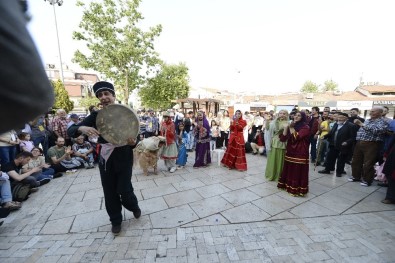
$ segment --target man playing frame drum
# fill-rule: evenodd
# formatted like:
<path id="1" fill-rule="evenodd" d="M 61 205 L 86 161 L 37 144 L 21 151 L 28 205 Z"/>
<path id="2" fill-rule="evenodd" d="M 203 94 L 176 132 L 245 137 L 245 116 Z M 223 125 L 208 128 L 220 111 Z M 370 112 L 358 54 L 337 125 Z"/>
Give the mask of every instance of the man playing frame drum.
<path id="1" fill-rule="evenodd" d="M 72 138 L 82 134 L 92 137 L 98 136 L 98 142 L 101 146 L 99 167 L 105 202 L 106 210 L 109 216 L 112 226 L 112 232 L 115 236 L 120 233 L 122 220 L 122 206 L 132 212 L 135 218 L 141 217 L 141 211 L 138 205 L 138 201 L 135 195 L 131 181 L 133 160 L 133 149 L 136 143 L 136 139 L 131 137 L 127 139 L 126 145 L 121 146 L 112 144 L 105 140 L 97 129 L 97 125 L 98 111 L 94 112 L 77 125 L 73 125 L 68 129 L 68 133 Z M 104 81 L 100 81 L 93 85 L 93 91 L 104 107 L 104 111 L 108 105 L 114 104 L 115 100 L 115 92 L 113 84 Z"/>

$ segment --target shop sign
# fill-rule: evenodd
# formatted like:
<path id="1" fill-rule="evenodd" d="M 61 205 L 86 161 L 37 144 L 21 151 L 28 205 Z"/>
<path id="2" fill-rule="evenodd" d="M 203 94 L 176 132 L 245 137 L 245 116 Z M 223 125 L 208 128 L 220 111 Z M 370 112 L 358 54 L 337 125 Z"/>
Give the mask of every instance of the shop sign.
<path id="1" fill-rule="evenodd" d="M 250 107 L 266 107 L 270 104 L 268 102 L 250 102 Z"/>
<path id="2" fill-rule="evenodd" d="M 340 108 L 344 108 L 348 109 L 355 108 L 366 108 L 370 109 L 372 106 L 372 101 L 338 101 L 337 103 L 337 107 Z"/>
<path id="3" fill-rule="evenodd" d="M 337 107 L 337 101 L 299 101 L 298 104 L 299 107 L 333 107 Z"/>
<path id="4" fill-rule="evenodd" d="M 373 101 L 373 105 L 395 105 L 395 101 L 384 100 L 382 101 Z"/>

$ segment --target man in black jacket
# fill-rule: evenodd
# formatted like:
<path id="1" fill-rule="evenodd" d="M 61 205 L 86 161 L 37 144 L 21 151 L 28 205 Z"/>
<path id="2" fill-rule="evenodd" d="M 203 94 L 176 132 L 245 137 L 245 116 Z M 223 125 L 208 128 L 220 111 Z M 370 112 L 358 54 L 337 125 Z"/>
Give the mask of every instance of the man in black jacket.
<path id="1" fill-rule="evenodd" d="M 337 158 L 336 175 L 337 177 L 341 177 L 344 170 L 345 164 L 348 156 L 352 151 L 352 146 L 354 143 L 356 138 L 356 134 L 355 125 L 347 121 L 348 115 L 345 113 L 340 112 L 338 115 L 338 121 L 334 125 L 330 132 L 327 136 L 329 143 L 329 150 L 326 165 L 324 170 L 318 171 L 318 173 L 325 174 L 330 174 L 330 171 L 334 170 L 336 161 Z"/>
<path id="2" fill-rule="evenodd" d="M 100 156 L 99 168 L 104 195 L 106 209 L 111 221 L 113 234 L 116 235 L 120 233 L 122 220 L 122 206 L 133 212 L 134 218 L 139 218 L 141 214 L 131 181 L 133 161 L 133 149 L 136 143 L 135 138 L 130 138 L 127 145 L 123 146 L 109 148 L 110 144 L 101 136 L 96 128 L 96 120 L 98 111 L 93 112 L 80 123 L 77 125 L 75 124 L 69 127 L 68 131 L 69 137 L 77 137 L 81 134 L 92 136 L 98 136 L 98 143 L 102 146 L 102 150 Z M 104 107 L 115 103 L 115 92 L 114 87 L 110 82 L 101 81 L 96 83 L 93 87 L 96 96 Z"/>

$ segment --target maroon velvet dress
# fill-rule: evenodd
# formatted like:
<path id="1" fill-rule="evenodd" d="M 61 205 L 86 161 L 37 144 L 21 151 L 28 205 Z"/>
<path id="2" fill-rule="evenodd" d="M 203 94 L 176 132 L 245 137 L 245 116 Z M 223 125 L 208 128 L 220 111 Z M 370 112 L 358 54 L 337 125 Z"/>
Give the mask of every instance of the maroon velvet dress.
<path id="1" fill-rule="evenodd" d="M 235 120 L 230 126 L 230 131 L 231 131 L 227 149 L 221 161 L 224 166 L 232 169 L 236 169 L 240 171 L 247 171 L 247 165 L 245 151 L 245 145 L 243 133 L 244 128 L 247 124 L 246 121 L 240 118 L 237 122 Z"/>
<path id="2" fill-rule="evenodd" d="M 288 133 L 287 137 L 280 133 L 280 140 L 284 142 L 287 141 L 287 146 L 286 150 L 283 170 L 278 183 L 277 188 L 285 190 L 289 193 L 296 196 L 303 196 L 308 193 L 308 189 L 309 157 L 309 139 L 310 131 L 309 126 L 305 125 L 300 128 L 298 132 L 296 131 L 292 134 Z"/>

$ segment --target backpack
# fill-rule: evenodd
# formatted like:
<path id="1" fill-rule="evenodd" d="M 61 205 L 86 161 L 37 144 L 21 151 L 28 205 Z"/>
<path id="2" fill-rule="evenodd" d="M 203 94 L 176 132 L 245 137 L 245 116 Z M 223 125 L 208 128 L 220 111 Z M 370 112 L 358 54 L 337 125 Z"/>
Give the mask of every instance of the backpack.
<path id="1" fill-rule="evenodd" d="M 12 188 L 12 195 L 13 201 L 16 201 L 21 202 L 26 200 L 27 199 L 30 192 L 30 187 L 28 184 L 16 183 Z"/>

